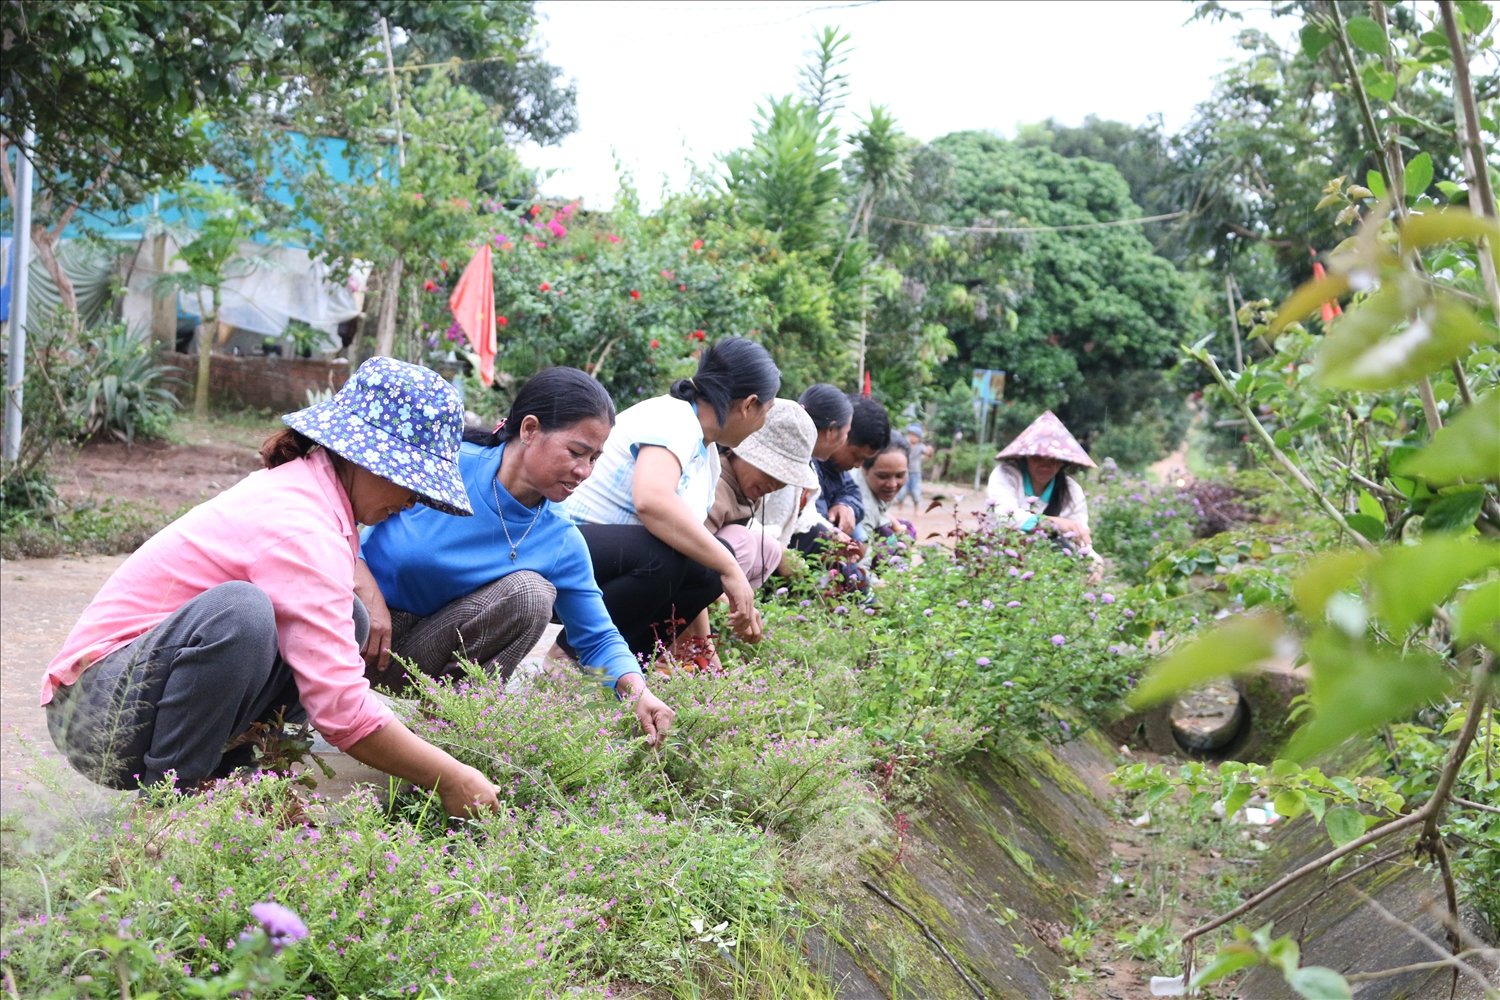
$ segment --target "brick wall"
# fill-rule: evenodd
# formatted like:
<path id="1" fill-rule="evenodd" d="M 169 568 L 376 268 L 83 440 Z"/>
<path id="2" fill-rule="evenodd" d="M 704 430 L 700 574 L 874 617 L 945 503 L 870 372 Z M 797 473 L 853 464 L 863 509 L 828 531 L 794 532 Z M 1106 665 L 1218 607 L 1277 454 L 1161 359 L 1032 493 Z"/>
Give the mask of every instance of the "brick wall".
<path id="1" fill-rule="evenodd" d="M 215 353 L 210 358 L 210 399 L 214 406 L 228 405 L 264 409 L 280 413 L 302 408 L 308 404 L 308 391 L 338 390 L 350 376 L 350 366 L 345 359 L 289 359 L 274 357 L 228 355 Z M 178 369 L 178 375 L 184 382 L 175 390 L 185 404 L 190 404 L 193 396 L 198 360 L 196 355 L 162 352 L 162 364 Z"/>

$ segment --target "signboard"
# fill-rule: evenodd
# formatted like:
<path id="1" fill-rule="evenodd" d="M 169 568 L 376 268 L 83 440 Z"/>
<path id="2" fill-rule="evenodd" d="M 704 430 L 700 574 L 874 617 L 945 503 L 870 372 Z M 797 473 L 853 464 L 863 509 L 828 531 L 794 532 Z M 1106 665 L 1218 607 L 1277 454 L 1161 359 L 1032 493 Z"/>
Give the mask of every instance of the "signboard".
<path id="1" fill-rule="evenodd" d="M 971 386 L 976 399 L 985 405 L 994 405 L 1000 402 L 1004 397 L 1006 374 L 1004 370 L 980 369 L 973 369 Z"/>

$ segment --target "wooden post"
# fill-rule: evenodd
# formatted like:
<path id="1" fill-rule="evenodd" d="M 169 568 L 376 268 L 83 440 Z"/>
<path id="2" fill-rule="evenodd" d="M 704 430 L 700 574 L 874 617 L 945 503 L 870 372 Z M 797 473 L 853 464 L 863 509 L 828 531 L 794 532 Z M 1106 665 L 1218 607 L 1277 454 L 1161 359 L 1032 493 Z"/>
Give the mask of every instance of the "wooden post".
<path id="1" fill-rule="evenodd" d="M 151 301 L 151 333 L 153 341 L 171 352 L 176 350 L 177 291 L 162 284 L 153 289 Z M 159 280 L 167 271 L 167 234 L 158 232 L 152 239 L 152 275 Z"/>

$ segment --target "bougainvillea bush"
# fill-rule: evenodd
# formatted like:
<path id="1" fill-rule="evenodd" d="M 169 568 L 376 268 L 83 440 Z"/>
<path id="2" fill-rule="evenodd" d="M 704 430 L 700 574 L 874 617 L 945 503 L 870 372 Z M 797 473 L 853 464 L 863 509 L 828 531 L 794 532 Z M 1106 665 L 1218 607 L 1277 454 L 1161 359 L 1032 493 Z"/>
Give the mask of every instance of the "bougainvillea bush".
<path id="1" fill-rule="evenodd" d="M 645 747 L 630 712 L 588 677 L 533 675 L 505 686 L 477 671 L 455 686 L 428 684 L 404 713 L 415 731 L 490 775 L 502 787 L 502 811 L 466 822 L 448 821 L 429 795 L 398 787 L 386 805 L 367 792 L 336 802 L 299 800 L 289 779 L 264 776 L 235 781 L 195 797 L 160 792 L 109 828 L 76 838 L 65 856 L 6 866 L 0 967 L 12 992 L 27 996 L 226 996 L 250 982 L 255 996 L 461 997 L 602 995 L 612 982 L 652 986 L 663 995 L 686 995 L 704 978 L 743 977 L 747 996 L 763 989 L 731 957 L 815 924 L 820 917 L 795 903 L 798 887 L 826 885 L 850 874 L 861 855 L 886 843 L 920 803 L 928 774 L 989 745 L 1004 751 L 1023 740 L 1065 741 L 1117 701 L 1141 668 L 1144 619 L 1124 592 L 1089 579 L 1089 564 L 1043 537 L 1009 531 L 985 515 L 955 525 L 945 544 L 902 544 L 884 551 L 869 593 L 845 593 L 817 572 L 765 596 L 766 641 L 754 648 L 724 640 L 724 669 L 659 675 L 652 686 L 679 714 L 663 747 Z M 258 957 L 252 984 L 243 937 L 257 926 L 249 907 L 273 902 L 304 922 L 306 938 Z"/>

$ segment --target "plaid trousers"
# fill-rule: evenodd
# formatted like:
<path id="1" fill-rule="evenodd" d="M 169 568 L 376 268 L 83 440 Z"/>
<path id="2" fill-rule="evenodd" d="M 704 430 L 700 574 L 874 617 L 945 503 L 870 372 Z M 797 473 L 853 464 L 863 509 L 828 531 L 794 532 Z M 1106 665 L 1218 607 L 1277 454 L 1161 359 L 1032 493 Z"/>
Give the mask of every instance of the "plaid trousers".
<path id="1" fill-rule="evenodd" d="M 551 619 L 556 590 L 544 577 L 532 571 L 517 571 L 453 601 L 426 618 L 392 608 L 392 653 L 405 659 L 424 674 L 439 679 L 458 679 L 465 673 L 461 661 L 475 664 L 506 681 L 519 663 L 537 643 Z M 393 659 L 384 672 L 366 668 L 371 682 L 399 693 L 411 684 L 405 667 Z"/>

